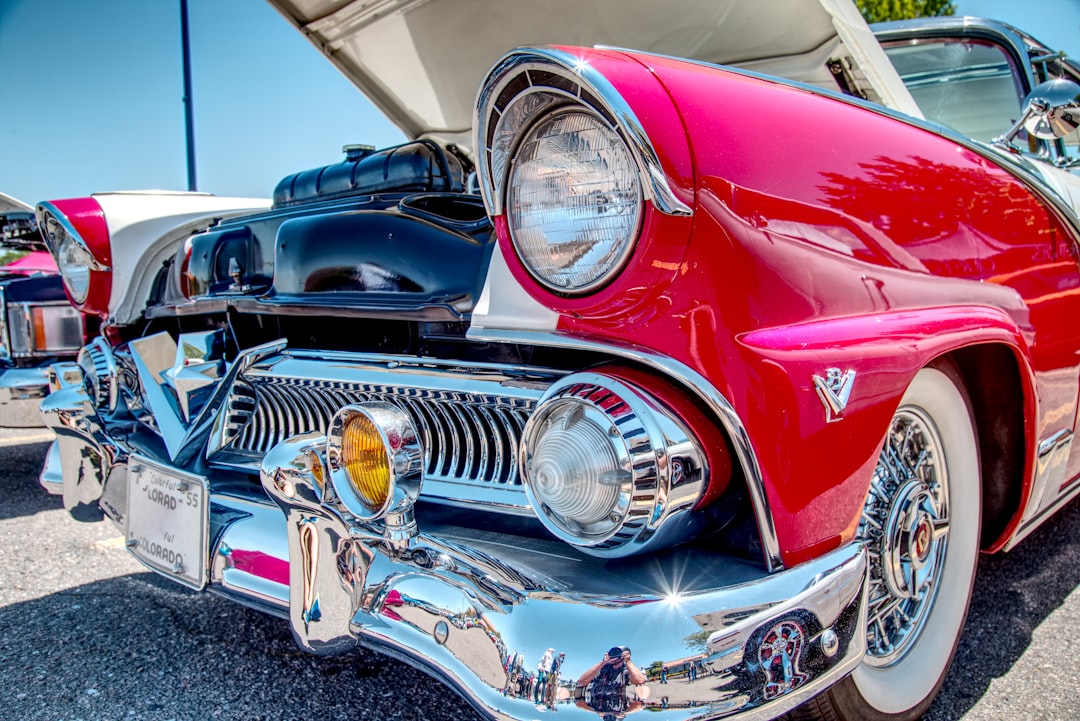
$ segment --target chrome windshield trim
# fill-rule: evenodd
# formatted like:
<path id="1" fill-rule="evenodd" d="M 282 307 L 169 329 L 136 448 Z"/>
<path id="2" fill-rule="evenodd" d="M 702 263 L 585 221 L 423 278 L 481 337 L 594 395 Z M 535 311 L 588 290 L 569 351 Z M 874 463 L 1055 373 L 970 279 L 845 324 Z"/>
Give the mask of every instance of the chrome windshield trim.
<path id="1" fill-rule="evenodd" d="M 520 331 L 474 327 L 466 333 L 469 340 L 537 345 L 605 353 L 634 361 L 653 368 L 677 380 L 698 394 L 720 421 L 727 434 L 745 476 L 762 542 L 766 566 L 770 572 L 784 568 L 779 548 L 779 542 L 760 467 L 747 431 L 731 403 L 703 376 L 679 361 L 639 346 L 616 343 L 607 339 L 603 341 L 548 331 Z"/>
<path id="2" fill-rule="evenodd" d="M 534 95 L 548 91 L 553 95 L 571 98 L 613 121 L 634 157 L 643 178 L 643 192 L 659 211 L 669 215 L 688 216 L 693 214 L 692 209 L 676 197 L 650 140 L 637 116 L 612 84 L 600 73 L 568 52 L 551 47 L 515 49 L 503 57 L 488 74 L 478 95 L 474 116 L 474 146 L 477 150 L 477 164 L 481 193 L 491 216 L 497 216 L 503 213 L 502 195 L 505 186 L 511 150 L 517 137 L 550 103 L 544 103 L 516 119 L 509 119 L 504 113 L 512 101 L 501 107 L 495 106 L 508 86 L 521 77 L 529 85 L 514 96 L 515 101 L 522 93 Z M 571 89 L 536 84 L 529 72 L 534 70 L 556 75 L 571 85 Z M 503 144 L 491 143 L 501 137 Z"/>

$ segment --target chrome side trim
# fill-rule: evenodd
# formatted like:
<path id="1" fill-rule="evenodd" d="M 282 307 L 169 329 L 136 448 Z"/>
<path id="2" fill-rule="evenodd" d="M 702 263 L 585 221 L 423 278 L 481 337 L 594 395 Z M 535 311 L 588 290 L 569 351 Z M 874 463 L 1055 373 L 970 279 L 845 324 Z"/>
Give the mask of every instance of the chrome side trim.
<path id="1" fill-rule="evenodd" d="M 637 116 L 607 78 L 571 54 L 555 48 L 547 47 L 515 50 L 503 57 L 487 75 L 477 98 L 473 126 L 481 193 L 492 217 L 503 213 L 503 192 L 509 167 L 510 153 L 521 131 L 552 104 L 555 97 L 572 98 L 613 122 L 631 151 L 643 180 L 643 191 L 658 210 L 669 215 L 689 216 L 694 212 L 674 194 L 654 148 Z M 514 83 L 522 83 L 524 87 L 509 99 L 502 98 L 504 91 Z M 512 108 L 523 93 L 529 95 Z M 556 76 L 558 80 L 550 83 L 549 76 Z"/>
<path id="2" fill-rule="evenodd" d="M 608 339 L 598 340 L 546 331 L 522 331 L 483 328 L 472 326 L 466 335 L 470 340 L 535 345 L 600 352 L 621 357 L 655 369 L 678 381 L 696 393 L 705 402 L 720 421 L 731 443 L 745 476 L 762 542 L 767 568 L 772 572 L 783 568 L 778 539 L 761 471 L 748 433 L 730 402 L 700 374 L 678 361 L 645 348 L 627 344 L 618 344 Z"/>
<path id="3" fill-rule="evenodd" d="M 1062 493 L 1068 461 L 1074 437 L 1073 431 L 1062 429 L 1043 440 L 1039 443 L 1035 478 L 1032 487 L 1032 492 L 1021 524 L 1004 548 L 1009 551 L 1033 531 L 1057 509 L 1080 493 L 1080 483 L 1074 482 L 1073 486 Z"/>

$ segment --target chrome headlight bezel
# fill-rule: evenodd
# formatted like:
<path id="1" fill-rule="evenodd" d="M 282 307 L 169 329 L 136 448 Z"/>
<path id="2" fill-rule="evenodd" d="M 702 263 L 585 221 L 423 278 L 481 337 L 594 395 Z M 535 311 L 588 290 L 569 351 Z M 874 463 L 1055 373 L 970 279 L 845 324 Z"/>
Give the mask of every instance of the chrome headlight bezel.
<path id="1" fill-rule="evenodd" d="M 473 127 L 480 190 L 489 214 L 494 217 L 507 216 L 507 191 L 513 163 L 523 138 L 535 125 L 554 113 L 576 111 L 593 115 L 620 138 L 636 169 L 641 193 L 642 218 L 635 235 L 640 235 L 646 208 L 671 216 L 690 216 L 694 213 L 674 192 L 654 146 L 634 110 L 611 82 L 584 59 L 562 48 L 519 48 L 505 55 L 488 73 L 477 96 Z M 613 263 L 614 269 L 602 278 L 576 289 L 546 283 L 522 262 L 544 289 L 560 295 L 581 297 L 600 290 L 616 280 L 623 269 L 629 267 L 633 249 L 641 239 L 635 236 L 628 255 Z"/>
<path id="2" fill-rule="evenodd" d="M 553 535 L 591 555 L 606 557 L 624 557 L 680 542 L 694 536 L 701 519 L 692 512 L 707 486 L 709 471 L 706 457 L 692 433 L 654 397 L 638 386 L 601 373 L 577 373 L 562 379 L 547 390 L 524 429 L 519 452 L 519 467 L 526 495 L 539 520 Z M 551 491 L 542 487 L 544 470 L 536 468 L 550 437 L 572 432 L 571 427 L 580 423 L 589 426 L 583 432 L 597 439 L 597 430 L 605 435 L 618 466 L 584 482 L 598 486 L 615 486 L 616 494 L 604 491 L 613 501 L 605 517 L 597 517 L 601 506 L 595 499 L 577 502 L 577 509 L 586 508 L 591 522 L 585 524 L 554 507 Z M 562 470 L 580 474 L 591 469 L 569 466 Z"/>

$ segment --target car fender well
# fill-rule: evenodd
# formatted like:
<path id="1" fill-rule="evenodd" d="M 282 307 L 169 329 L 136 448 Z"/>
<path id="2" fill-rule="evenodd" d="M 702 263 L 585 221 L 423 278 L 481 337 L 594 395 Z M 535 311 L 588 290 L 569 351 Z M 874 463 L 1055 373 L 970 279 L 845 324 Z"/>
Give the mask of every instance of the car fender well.
<path id="1" fill-rule="evenodd" d="M 1036 441 L 1021 436 L 1036 433 L 1033 377 L 1024 333 L 1005 312 L 986 306 L 955 306 L 951 307 L 894 311 L 866 316 L 819 320 L 799 325 L 758 330 L 739 336 L 739 343 L 761 370 L 753 407 L 746 414 L 746 426 L 757 452 L 784 556 L 785 565 L 797 564 L 832 536 L 838 543 L 848 541 L 857 523 L 886 427 L 908 385 L 920 369 L 948 356 L 956 363 L 971 398 L 983 471 L 984 513 L 981 547 L 991 550 L 1000 546 L 1019 520 L 1018 510 L 1029 493 L 1034 460 L 1016 449 L 1033 448 Z M 824 377 L 830 367 L 854 376 L 842 415 L 831 419 L 815 386 L 814 376 Z M 807 472 L 834 473 L 827 494 L 815 493 L 803 479 Z M 783 424 L 765 423 L 769 417 L 786 419 Z M 821 522 L 806 524 L 807 513 Z M 796 458 L 791 449 L 802 448 Z"/>

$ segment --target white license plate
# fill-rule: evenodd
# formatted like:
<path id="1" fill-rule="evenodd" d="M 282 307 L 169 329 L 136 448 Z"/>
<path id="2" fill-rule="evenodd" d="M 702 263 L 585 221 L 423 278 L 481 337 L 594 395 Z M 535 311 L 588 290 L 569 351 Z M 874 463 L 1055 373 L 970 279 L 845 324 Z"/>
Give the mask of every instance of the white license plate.
<path id="1" fill-rule="evenodd" d="M 133 455 L 129 460 L 128 481 L 128 511 L 126 521 L 127 547 L 141 562 L 183 584 L 201 590 L 206 584 L 206 561 L 208 542 L 208 496 L 206 480 L 202 477 L 154 465 Z"/>

